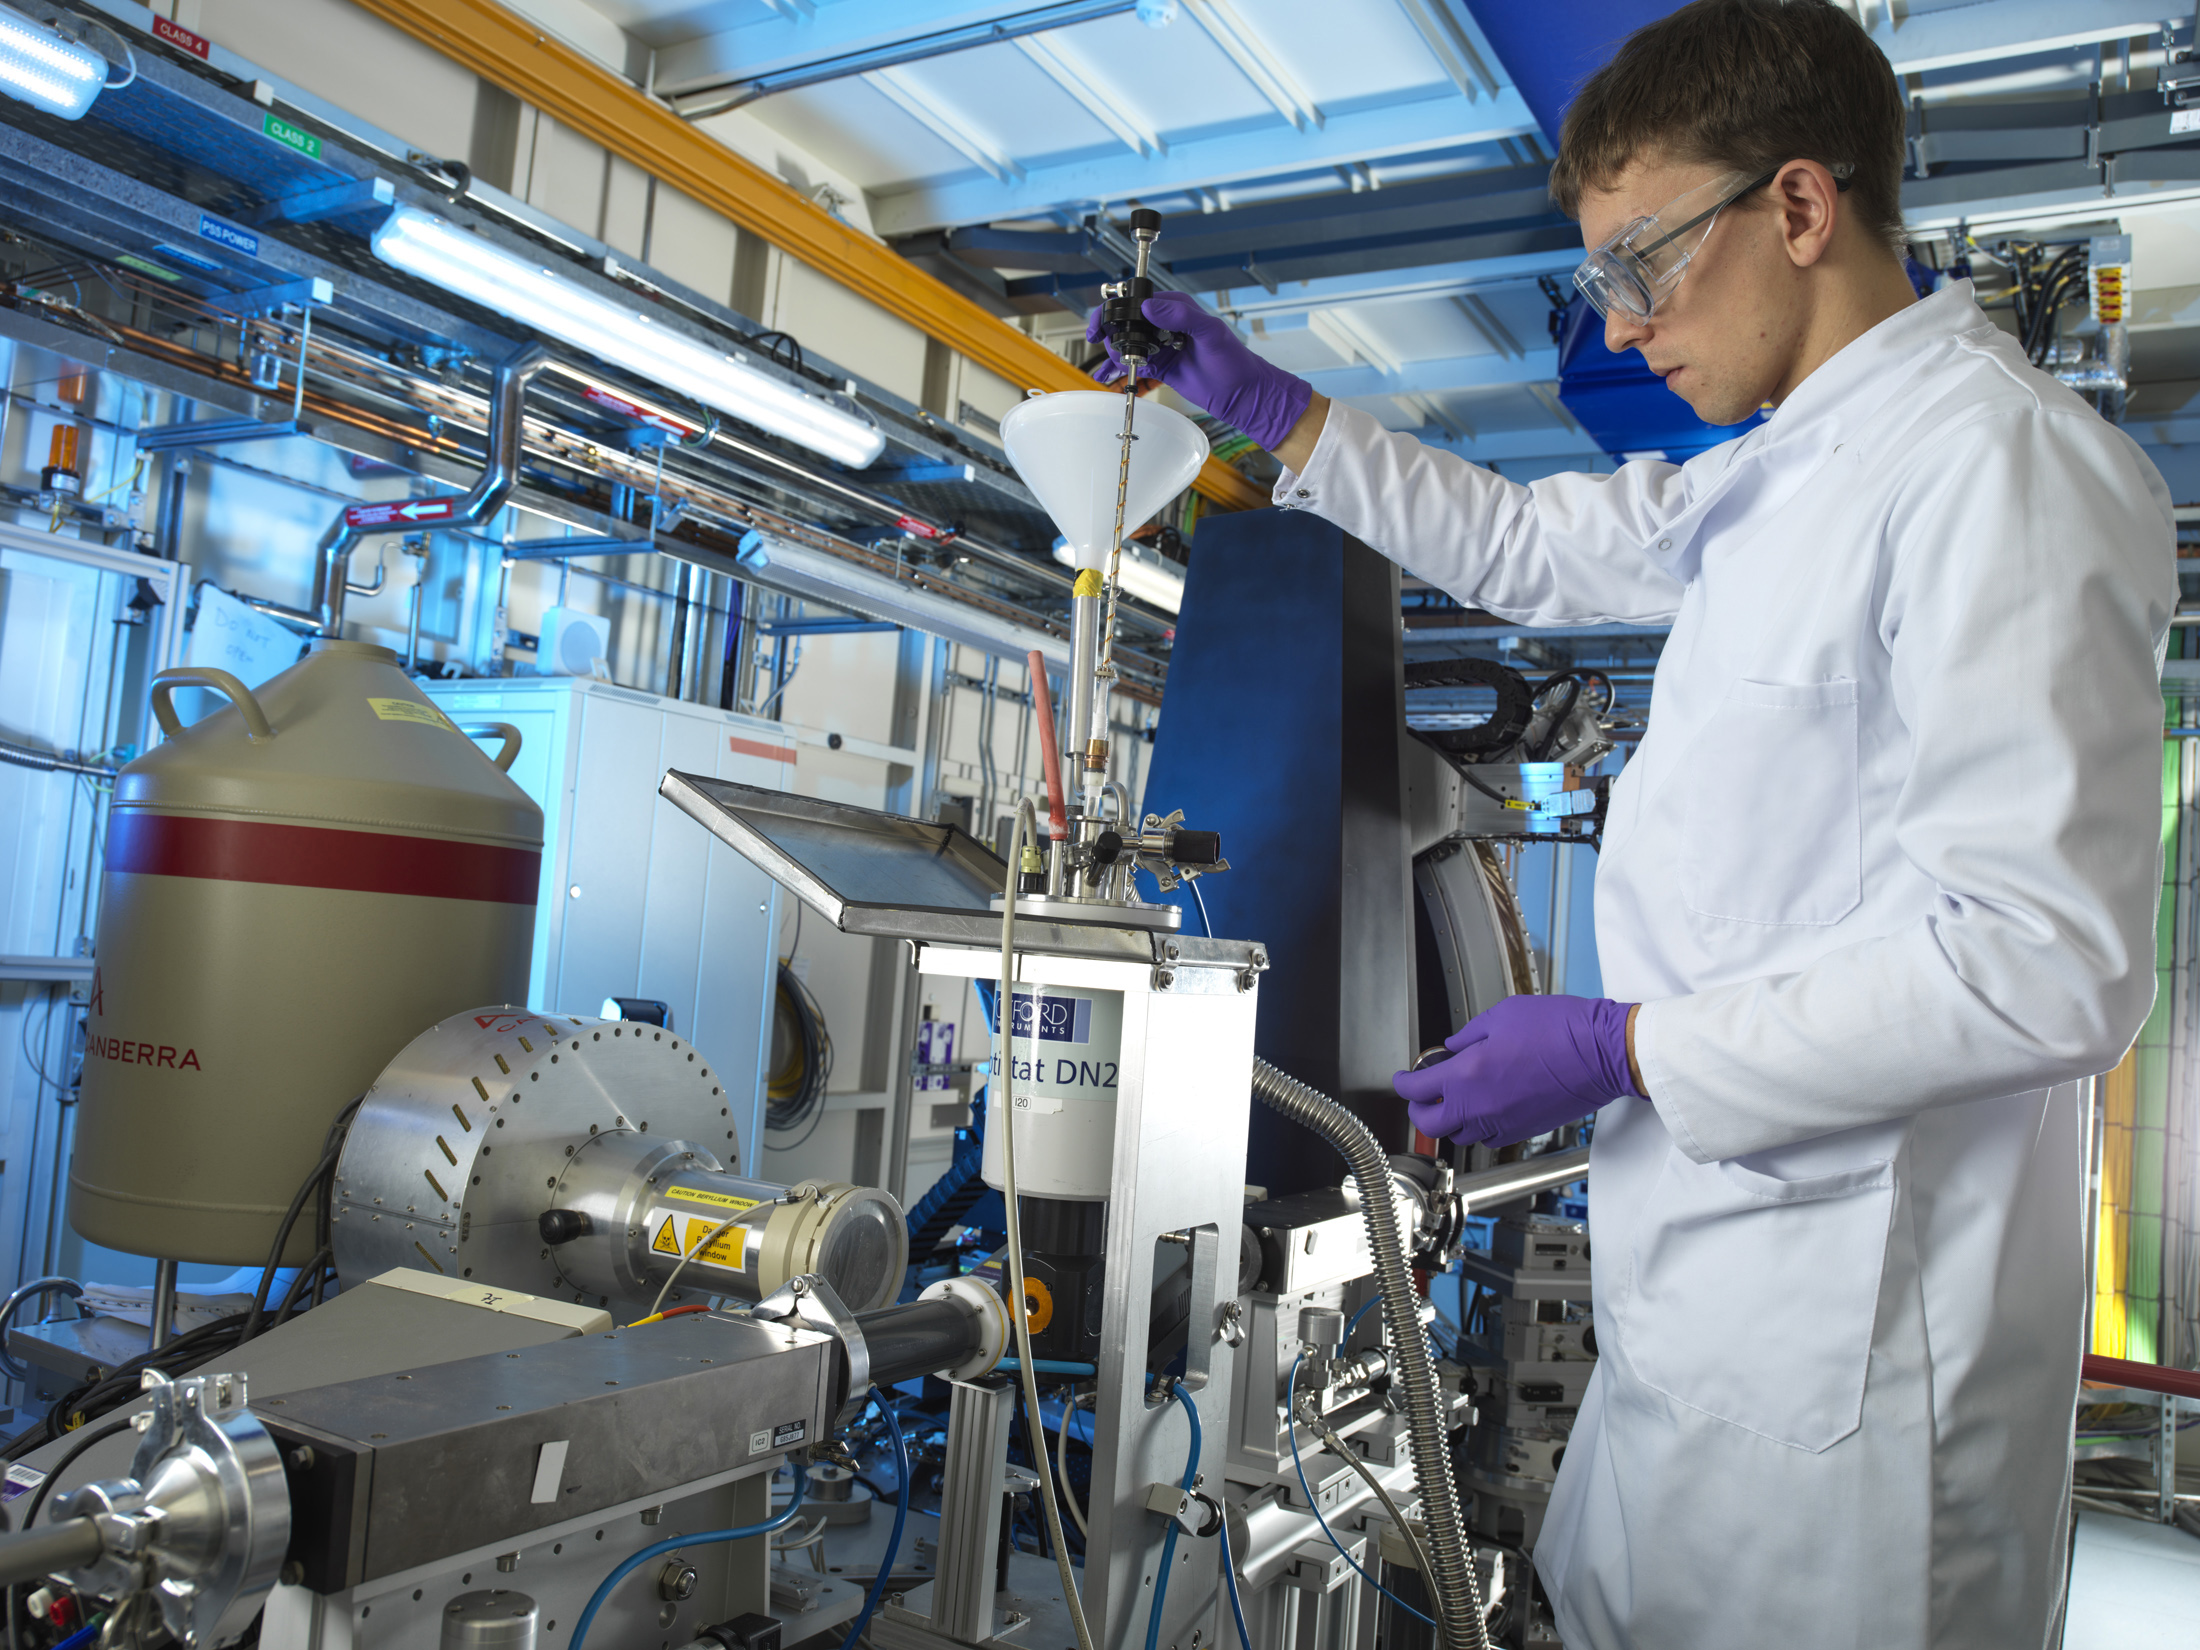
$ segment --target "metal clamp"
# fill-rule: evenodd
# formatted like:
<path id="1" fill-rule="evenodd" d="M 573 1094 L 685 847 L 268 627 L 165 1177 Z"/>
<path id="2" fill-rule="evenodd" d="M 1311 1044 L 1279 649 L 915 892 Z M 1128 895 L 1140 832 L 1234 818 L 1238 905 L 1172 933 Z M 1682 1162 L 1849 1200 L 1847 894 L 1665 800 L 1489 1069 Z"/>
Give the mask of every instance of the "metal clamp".
<path id="1" fill-rule="evenodd" d="M 871 1386 L 869 1350 L 860 1325 L 828 1283 L 820 1275 L 803 1273 L 748 1310 L 751 1318 L 797 1322 L 840 1340 L 847 1360 L 847 1379 L 834 1425 L 835 1431 L 852 1423 L 861 1415 Z"/>
<path id="2" fill-rule="evenodd" d="M 1198 1489 L 1186 1491 L 1176 1484 L 1154 1483 L 1149 1486 L 1145 1498 L 1147 1509 L 1173 1520 L 1190 1535 L 1202 1539 L 1213 1538 L 1221 1529 L 1224 1511 L 1218 1499 Z"/>
<path id="3" fill-rule="evenodd" d="M 279 1450 L 261 1423 L 247 1409 L 244 1375 L 197 1376 L 173 1383 L 158 1371 L 146 1370 L 142 1379 L 153 1408 L 132 1418 L 140 1437 L 130 1478 L 87 1484 L 57 1499 L 50 1515 L 54 1522 L 89 1517 L 100 1532 L 101 1557 L 66 1578 L 80 1590 L 127 1599 L 141 1594 L 153 1599 L 168 1633 L 186 1645 L 217 1645 L 246 1628 L 277 1580 L 290 1537 L 290 1507 Z"/>

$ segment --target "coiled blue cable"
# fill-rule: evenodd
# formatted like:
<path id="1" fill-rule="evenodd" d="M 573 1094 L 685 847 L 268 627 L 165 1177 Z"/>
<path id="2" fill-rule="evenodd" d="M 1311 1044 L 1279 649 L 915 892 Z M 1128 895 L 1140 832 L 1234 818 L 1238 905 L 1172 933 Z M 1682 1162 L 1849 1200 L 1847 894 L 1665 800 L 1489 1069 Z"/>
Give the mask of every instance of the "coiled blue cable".
<path id="1" fill-rule="evenodd" d="M 807 1484 L 807 1468 L 799 1463 L 791 1463 L 794 1478 L 792 1495 L 786 1510 L 758 1524 L 670 1538 L 647 1546 L 618 1565 L 590 1597 L 573 1630 L 568 1650 L 579 1650 L 602 1604 L 619 1582 L 649 1560 L 685 1548 L 729 1542 L 774 1533 L 795 1521 L 800 1516 Z"/>
<path id="2" fill-rule="evenodd" d="M 870 1401 L 885 1421 L 894 1446 L 897 1475 L 897 1507 L 888 1545 L 862 1609 L 842 1644 L 842 1650 L 853 1650 L 867 1629 L 884 1593 L 903 1533 L 909 1508 L 911 1470 L 905 1441 L 895 1411 L 874 1386 Z"/>
<path id="3" fill-rule="evenodd" d="M 1166 1536 L 1160 1565 L 1155 1582 L 1153 1602 L 1150 1610 L 1146 1650 L 1156 1650 L 1166 1591 L 1181 1525 L 1172 1517 Z M 1171 1383 L 1168 1396 L 1179 1403 L 1188 1419 L 1190 1431 L 1190 1445 L 1187 1462 L 1180 1487 L 1188 1495 L 1196 1482 L 1202 1446 L 1201 1428 L 1196 1406 L 1180 1384 Z"/>

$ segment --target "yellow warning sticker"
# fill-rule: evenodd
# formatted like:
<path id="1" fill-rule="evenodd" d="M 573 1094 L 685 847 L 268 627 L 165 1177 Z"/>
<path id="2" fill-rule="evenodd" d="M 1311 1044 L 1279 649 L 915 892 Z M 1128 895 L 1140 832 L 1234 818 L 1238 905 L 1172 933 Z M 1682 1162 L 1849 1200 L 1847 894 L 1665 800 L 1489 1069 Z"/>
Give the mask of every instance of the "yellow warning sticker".
<path id="1" fill-rule="evenodd" d="M 380 720 L 419 723 L 432 726 L 455 729 L 451 721 L 432 705 L 399 698 L 370 697 L 368 703 Z"/>
<path id="2" fill-rule="evenodd" d="M 665 1192 L 668 1197 L 725 1209 L 729 1213 L 756 1207 L 759 1200 L 703 1189 L 674 1185 Z"/>
<path id="3" fill-rule="evenodd" d="M 707 1248 L 701 1247 L 719 1222 L 703 1217 L 686 1217 L 686 1252 L 691 1258 L 737 1271 L 744 1265 L 747 1228 L 736 1226 L 723 1231 Z"/>
<path id="4" fill-rule="evenodd" d="M 691 1259 L 735 1270 L 743 1268 L 746 1253 L 747 1227 L 730 1227 L 710 1241 L 710 1235 L 720 1223 L 718 1219 L 667 1214 L 658 1228 L 650 1246 L 652 1253 L 675 1256 L 685 1255 Z"/>

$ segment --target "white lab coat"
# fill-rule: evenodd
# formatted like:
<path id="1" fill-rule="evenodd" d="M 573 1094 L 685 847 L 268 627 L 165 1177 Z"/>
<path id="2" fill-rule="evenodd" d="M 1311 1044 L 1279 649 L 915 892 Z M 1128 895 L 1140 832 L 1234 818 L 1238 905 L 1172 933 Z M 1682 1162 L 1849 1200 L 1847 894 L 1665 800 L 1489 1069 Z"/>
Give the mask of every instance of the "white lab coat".
<path id="1" fill-rule="evenodd" d="M 1335 406 L 1305 474 L 1282 479 L 1276 502 L 1314 510 L 1455 596 L 1517 623 L 1671 622 L 1643 744 L 1614 786 L 1595 902 L 1602 977 L 1614 998 L 1642 1002 L 1637 1052 L 1653 1102 L 1615 1101 L 1597 1119 L 1590 1204 L 1600 1361 L 1561 1470 L 1536 1559 L 1569 1650 L 2000 1650 L 2041 1645 L 2060 1597 L 2069 1439 L 2080 1352 L 2084 1165 L 2078 1080 L 2115 1064 L 2149 1012 L 2160 867 L 2161 657 L 2175 589 L 2171 499 L 2138 446 L 2025 360 L 1962 283 L 1902 310 L 1828 361 L 1760 429 L 1694 459 L 1516 485 Z"/>

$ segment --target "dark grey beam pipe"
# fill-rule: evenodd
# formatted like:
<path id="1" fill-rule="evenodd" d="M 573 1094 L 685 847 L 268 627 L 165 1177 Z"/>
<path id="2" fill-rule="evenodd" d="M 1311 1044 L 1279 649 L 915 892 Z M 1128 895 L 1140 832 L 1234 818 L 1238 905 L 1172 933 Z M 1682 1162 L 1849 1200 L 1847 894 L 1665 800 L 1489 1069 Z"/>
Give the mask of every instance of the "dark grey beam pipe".
<path id="1" fill-rule="evenodd" d="M 19 1533 L 0 1535 L 0 1586 L 11 1586 L 41 1579 L 52 1573 L 83 1568 L 99 1558 L 104 1545 L 97 1527 L 90 1518 L 76 1518 Z"/>
<path id="2" fill-rule="evenodd" d="M 892 1305 L 857 1317 L 869 1352 L 871 1381 L 880 1388 L 949 1368 L 968 1360 L 980 1343 L 982 1321 L 969 1309 L 945 1298 Z"/>

